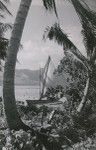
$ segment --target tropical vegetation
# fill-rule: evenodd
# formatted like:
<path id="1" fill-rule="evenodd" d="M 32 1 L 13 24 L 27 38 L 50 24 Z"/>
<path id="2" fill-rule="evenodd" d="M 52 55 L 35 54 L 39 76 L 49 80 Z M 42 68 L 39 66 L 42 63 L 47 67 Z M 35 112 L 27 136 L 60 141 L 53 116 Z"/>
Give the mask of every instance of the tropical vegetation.
<path id="1" fill-rule="evenodd" d="M 6 56 L 6 52 L 8 45 L 8 39 L 5 38 L 4 35 L 7 30 L 11 28 L 11 25 L 3 22 L 3 18 L 4 19 L 6 14 L 11 15 L 10 11 L 7 9 L 6 4 L 7 2 L 8 4 L 8 0 L 3 0 L 5 1 L 0 1 L 0 17 L 2 21 L 1 23 L 0 21 L 0 58 L 1 70 L 2 68 L 1 60 L 4 60 Z"/>
<path id="2" fill-rule="evenodd" d="M 68 37 L 63 31 L 60 27 L 59 24 L 56 24 L 50 28 L 50 27 L 47 28 L 45 34 L 50 40 L 54 39 L 58 44 L 63 45 L 63 49 L 66 56 L 66 52 L 69 53 L 71 52 L 78 60 L 82 62 L 82 64 L 86 67 L 88 76 L 86 83 L 86 84 L 84 92 L 84 96 L 83 96 L 80 104 L 78 107 L 77 111 L 80 113 L 83 109 L 84 108 L 87 101 L 87 100 L 90 101 L 90 105 L 91 104 L 95 102 L 95 93 L 96 95 L 95 88 L 95 69 L 96 51 L 95 52 L 96 47 L 95 43 L 96 37 L 96 13 L 92 11 L 89 7 L 85 2 L 86 1 L 74 0 L 69 1 L 71 2 L 74 7 L 75 10 L 78 16 L 82 26 L 82 30 L 81 32 L 83 37 L 85 48 L 86 48 L 87 58 L 83 55 L 82 54 L 80 51 Z M 91 90 L 93 92 L 88 92 Z"/>
<path id="3" fill-rule="evenodd" d="M 82 148 L 83 144 L 83 149 L 92 148 L 92 142 L 96 148 L 95 140 L 90 137 L 95 136 L 96 127 L 95 126 L 96 121 L 96 117 L 93 116 L 95 108 L 96 86 L 95 82 L 96 78 L 96 43 L 95 45 L 96 37 L 96 13 L 91 10 L 84 0 L 70 0 L 70 1 L 74 8 L 79 18 L 80 22 L 82 26 L 82 35 L 84 40 L 84 44 L 86 49 L 87 57 L 83 56 L 80 51 L 68 37 L 63 31 L 57 23 L 50 28 L 49 26 L 46 30 L 44 38 L 47 36 L 50 40 L 55 40 L 59 44 L 63 46 L 65 56 L 58 67 L 56 72 L 61 73 L 65 71 L 71 75 L 73 82 L 70 88 L 66 89 L 65 94 L 72 96 L 68 101 L 64 103 L 64 106 L 57 109 L 53 111 L 48 107 L 42 106 L 41 108 L 35 107 L 35 106 L 31 108 L 27 107 L 21 107 L 17 109 L 15 97 L 15 89 L 14 85 L 15 73 L 15 69 L 17 58 L 18 51 L 23 32 L 24 27 L 25 23 L 32 0 L 21 0 L 20 6 L 16 17 L 8 47 L 7 54 L 5 51 L 8 43 L 6 44 L 1 44 L 3 53 L 0 58 L 3 59 L 6 57 L 4 70 L 3 91 L 4 107 L 8 126 L 9 130 L 7 132 L 6 139 L 10 137 L 9 146 L 12 149 L 26 149 L 43 150 L 41 149 L 51 150 L 76 149 Z M 44 7 L 49 10 L 53 10 L 58 18 L 58 14 L 56 9 L 55 0 L 43 0 Z M 5 11 L 10 14 L 10 13 L 3 3 L 0 0 L 1 10 Z M 8 26 L 3 25 L 1 32 L 3 36 L 3 33 Z M 3 43 L 7 41 L 6 39 L 1 36 Z M 7 144 L 7 139 L 5 143 L 4 138 L 6 137 L 2 137 L 3 141 L 0 141 Z M 75 90 L 73 86 L 76 80 L 76 85 Z M 40 126 L 35 126 L 37 121 Z M 47 117 L 50 113 L 49 119 L 47 121 Z M 79 148 L 79 142 L 82 145 Z M 3 1 L 8 3 L 8 0 Z M 19 133 L 14 131 L 19 130 Z M 44 126 L 44 121 L 46 123 Z M 3 15 L 0 16 L 3 17 Z"/>

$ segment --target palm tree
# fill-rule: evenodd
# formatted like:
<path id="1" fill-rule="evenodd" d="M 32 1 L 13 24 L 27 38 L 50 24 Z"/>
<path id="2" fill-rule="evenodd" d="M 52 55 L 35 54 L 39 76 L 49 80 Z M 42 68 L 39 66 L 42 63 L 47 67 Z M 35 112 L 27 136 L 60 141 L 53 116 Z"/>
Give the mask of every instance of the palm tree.
<path id="1" fill-rule="evenodd" d="M 84 91 L 84 95 L 80 104 L 78 107 L 77 111 L 80 112 L 82 111 L 86 103 L 87 99 L 90 99 L 91 103 L 93 103 L 95 99 L 96 95 L 96 82 L 95 84 L 96 78 L 96 63 L 95 65 L 96 57 L 96 13 L 90 10 L 90 9 L 86 3 L 85 4 L 84 0 L 70 0 L 75 9 L 78 16 L 80 20 L 82 27 L 82 33 L 87 54 L 87 58 L 81 54 L 80 50 L 72 43 L 68 37 L 63 31 L 58 24 L 56 24 L 50 28 L 48 27 L 46 30 L 44 38 L 47 36 L 50 40 L 54 39 L 58 44 L 63 45 L 63 48 L 66 55 L 66 51 L 69 52 L 73 53 L 84 65 L 87 68 L 88 78 L 86 82 L 85 90 Z M 94 97 L 93 99 L 92 97 L 92 93 Z M 90 91 L 92 92 L 89 92 Z"/>
<path id="2" fill-rule="evenodd" d="M 25 23 L 28 13 L 32 0 L 21 0 L 20 6 L 18 11 L 17 14 L 14 25 L 11 37 L 10 39 L 8 48 L 7 53 L 5 65 L 4 72 L 3 87 L 3 91 L 4 105 L 6 117 L 8 125 L 10 129 L 16 129 L 14 130 L 22 129 L 27 130 L 29 129 L 21 120 L 16 107 L 15 95 L 14 84 L 15 69 L 17 57 L 18 50 L 19 48 L 20 42 L 22 35 Z M 55 0 L 43 0 L 43 3 L 46 9 L 51 10 L 53 9 L 57 15 L 55 3 Z"/>

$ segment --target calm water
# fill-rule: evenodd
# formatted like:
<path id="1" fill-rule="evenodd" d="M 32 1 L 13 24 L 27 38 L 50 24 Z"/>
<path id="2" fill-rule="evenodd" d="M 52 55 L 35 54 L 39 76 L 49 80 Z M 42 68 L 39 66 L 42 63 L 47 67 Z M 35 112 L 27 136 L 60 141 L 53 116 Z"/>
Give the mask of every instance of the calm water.
<path id="1" fill-rule="evenodd" d="M 16 99 L 19 100 L 23 100 L 36 98 L 36 100 L 39 96 L 39 87 L 37 86 L 16 86 L 15 89 Z M 2 88 L 0 85 L 0 96 L 2 96 Z"/>

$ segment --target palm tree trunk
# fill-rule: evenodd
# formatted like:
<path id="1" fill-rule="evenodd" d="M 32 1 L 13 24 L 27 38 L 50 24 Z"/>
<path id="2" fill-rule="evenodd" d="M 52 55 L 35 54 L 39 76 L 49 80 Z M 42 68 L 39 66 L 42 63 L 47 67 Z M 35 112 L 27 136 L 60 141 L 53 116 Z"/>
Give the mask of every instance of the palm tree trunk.
<path id="1" fill-rule="evenodd" d="M 19 115 L 17 111 L 15 97 L 14 83 L 15 69 L 17 57 L 18 50 L 19 48 L 20 42 L 22 35 L 24 27 L 24 26 L 28 12 L 29 9 L 31 4 L 32 0 L 21 0 L 20 6 L 16 17 L 12 33 L 8 49 L 7 54 L 5 65 L 4 71 L 3 88 L 3 93 L 4 105 L 6 117 L 8 125 L 10 129 L 19 129 L 25 127 L 21 120 Z"/>
<path id="2" fill-rule="evenodd" d="M 84 95 L 81 102 L 80 103 L 77 109 L 77 112 L 80 113 L 84 107 L 86 103 L 87 99 L 87 97 L 89 89 L 90 77 L 87 79 L 85 90 L 84 88 Z"/>

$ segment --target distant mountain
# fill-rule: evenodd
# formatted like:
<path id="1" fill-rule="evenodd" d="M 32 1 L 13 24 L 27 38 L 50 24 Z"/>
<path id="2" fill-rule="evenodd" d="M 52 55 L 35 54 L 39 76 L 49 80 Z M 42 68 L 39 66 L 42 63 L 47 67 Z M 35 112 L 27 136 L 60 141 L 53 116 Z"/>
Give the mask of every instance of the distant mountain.
<path id="1" fill-rule="evenodd" d="M 34 85 L 39 85 L 39 82 L 40 70 L 36 70 L 22 69 L 18 69 L 16 70 L 15 79 L 15 85 L 31 85 L 29 86 Z M 2 85 L 3 79 L 3 74 L 4 73 L 0 72 L 0 85 Z"/>
<path id="2" fill-rule="evenodd" d="M 16 72 L 15 76 L 16 74 L 15 80 L 15 84 L 18 85 L 39 85 L 39 81 L 40 71 L 38 70 L 32 70 L 24 69 L 20 69 L 18 70 L 17 68 Z"/>
<path id="3" fill-rule="evenodd" d="M 15 85 L 26 86 L 33 86 L 31 85 L 35 86 L 39 86 L 40 78 L 40 71 L 43 72 L 43 68 L 42 70 L 37 70 L 21 69 L 17 69 L 15 75 Z M 50 87 L 50 86 L 55 87 L 57 85 L 63 85 L 61 86 L 66 87 L 66 84 L 67 86 L 69 81 L 67 81 L 67 77 L 68 78 L 70 79 L 69 75 L 64 73 L 65 74 L 59 75 L 54 74 L 50 79 L 50 81 L 48 77 L 47 82 L 47 86 Z M 3 74 L 4 73 L 0 72 L 0 85 L 2 85 L 3 81 Z"/>

